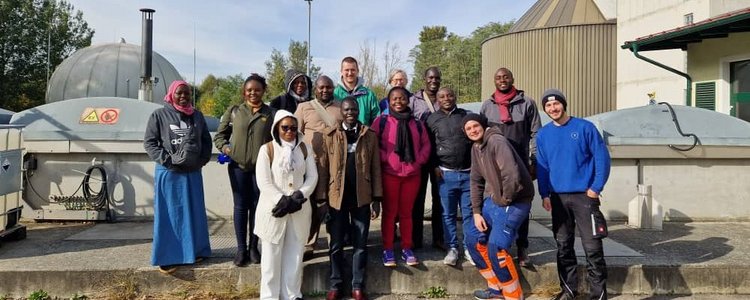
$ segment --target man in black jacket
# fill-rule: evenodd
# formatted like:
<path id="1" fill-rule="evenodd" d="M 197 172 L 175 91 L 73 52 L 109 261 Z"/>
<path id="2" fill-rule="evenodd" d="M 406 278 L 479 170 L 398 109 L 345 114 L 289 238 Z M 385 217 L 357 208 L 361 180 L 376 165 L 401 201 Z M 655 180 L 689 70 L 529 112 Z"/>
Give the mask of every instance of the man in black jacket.
<path id="1" fill-rule="evenodd" d="M 454 91 L 449 88 L 441 88 L 437 93 L 439 108 L 426 119 L 427 129 L 432 145 L 431 163 L 438 187 L 442 209 L 442 221 L 444 232 L 444 240 L 448 249 L 447 254 L 444 259 L 444 265 L 456 265 L 459 255 L 456 220 L 457 214 L 457 206 L 461 207 L 463 222 L 472 222 L 469 179 L 471 163 L 470 152 L 472 143 L 463 132 L 463 126 L 462 119 L 468 112 L 456 106 L 456 97 Z"/>
<path id="2" fill-rule="evenodd" d="M 285 78 L 284 82 L 286 90 L 284 94 L 278 96 L 270 101 L 269 107 L 286 110 L 294 114 L 299 103 L 305 102 L 311 100 L 311 95 L 312 83 L 310 78 L 303 73 L 296 70 L 290 69 L 285 72 Z"/>

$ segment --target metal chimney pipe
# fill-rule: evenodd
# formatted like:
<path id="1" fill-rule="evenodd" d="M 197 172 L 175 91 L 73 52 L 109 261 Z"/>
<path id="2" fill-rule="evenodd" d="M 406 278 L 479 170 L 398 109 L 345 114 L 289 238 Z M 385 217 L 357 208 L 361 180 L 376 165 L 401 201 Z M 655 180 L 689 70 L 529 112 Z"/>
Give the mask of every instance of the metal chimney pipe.
<path id="1" fill-rule="evenodd" d="M 142 13 L 142 33 L 141 56 L 141 81 L 138 100 L 143 100 L 151 102 L 153 98 L 152 60 L 153 54 L 153 15 L 155 11 L 154 9 L 146 8 L 139 9 Z"/>

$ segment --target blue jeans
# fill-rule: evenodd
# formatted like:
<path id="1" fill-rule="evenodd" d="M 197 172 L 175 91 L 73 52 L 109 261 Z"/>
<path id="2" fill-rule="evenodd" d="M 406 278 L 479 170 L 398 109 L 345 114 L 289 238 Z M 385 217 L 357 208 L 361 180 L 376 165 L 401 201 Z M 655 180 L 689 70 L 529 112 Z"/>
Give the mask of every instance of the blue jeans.
<path id="1" fill-rule="evenodd" d="M 443 209 L 442 214 L 442 219 L 444 231 L 444 240 L 449 248 L 458 248 L 457 227 L 456 223 L 457 211 L 460 204 L 464 223 L 467 215 L 471 221 L 471 210 L 469 172 L 459 171 L 442 171 L 443 176 L 438 182 L 439 191 L 441 204 Z"/>
<path id="2" fill-rule="evenodd" d="M 469 221 L 464 216 L 464 227 L 465 243 L 469 245 L 468 249 L 473 261 L 476 263 L 476 267 L 481 270 L 487 268 L 481 255 L 472 245 L 478 243 L 487 244 L 488 248 L 490 264 L 493 271 L 501 282 L 506 282 L 512 279 L 509 271 L 505 268 L 500 268 L 498 258 L 496 253 L 502 250 L 509 251 L 512 243 L 516 237 L 518 228 L 528 215 L 531 207 L 530 203 L 521 203 L 515 202 L 508 206 L 503 207 L 496 204 L 489 197 L 484 200 L 482 210 L 482 214 L 486 224 L 489 228 L 487 232 L 481 232 L 475 227 L 472 216 Z"/>

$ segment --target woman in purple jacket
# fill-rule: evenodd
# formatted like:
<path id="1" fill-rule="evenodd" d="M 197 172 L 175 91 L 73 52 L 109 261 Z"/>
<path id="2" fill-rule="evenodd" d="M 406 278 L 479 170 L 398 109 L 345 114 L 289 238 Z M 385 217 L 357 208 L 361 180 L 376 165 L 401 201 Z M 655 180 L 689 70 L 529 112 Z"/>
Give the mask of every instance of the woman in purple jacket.
<path id="1" fill-rule="evenodd" d="M 420 263 L 412 251 L 412 211 L 419 187 L 422 166 L 428 161 L 430 153 L 430 141 L 422 123 L 414 119 L 408 106 L 409 100 L 408 91 L 402 87 L 394 87 L 388 94 L 390 114 L 386 115 L 381 115 L 374 120 L 372 128 L 380 138 L 380 155 L 384 195 L 382 216 L 383 254 L 383 265 L 390 267 L 396 267 L 396 261 L 394 251 L 394 234 L 396 218 L 399 220 L 401 237 L 402 258 L 408 265 L 413 266 Z"/>

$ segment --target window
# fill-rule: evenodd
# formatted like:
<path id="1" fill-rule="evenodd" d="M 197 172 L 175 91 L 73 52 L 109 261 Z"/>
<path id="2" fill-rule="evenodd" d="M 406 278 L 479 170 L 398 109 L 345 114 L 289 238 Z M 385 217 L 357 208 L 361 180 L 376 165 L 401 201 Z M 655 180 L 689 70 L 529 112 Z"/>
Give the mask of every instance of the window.
<path id="1" fill-rule="evenodd" d="M 693 13 L 689 13 L 685 15 L 684 16 L 684 23 L 685 25 L 689 25 L 693 24 Z"/>

